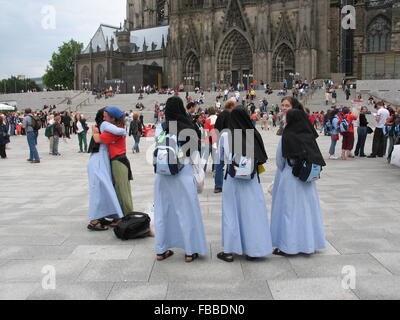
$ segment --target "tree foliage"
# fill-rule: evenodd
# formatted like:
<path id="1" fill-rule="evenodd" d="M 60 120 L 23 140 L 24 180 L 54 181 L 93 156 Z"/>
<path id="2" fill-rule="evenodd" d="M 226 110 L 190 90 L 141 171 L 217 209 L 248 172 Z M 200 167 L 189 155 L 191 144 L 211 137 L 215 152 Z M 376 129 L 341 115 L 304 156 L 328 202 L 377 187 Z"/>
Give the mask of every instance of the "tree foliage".
<path id="1" fill-rule="evenodd" d="M 83 49 L 83 44 L 75 41 L 71 39 L 69 42 L 62 43 L 64 44 L 58 48 L 58 52 L 53 53 L 52 58 L 50 61 L 43 79 L 44 84 L 47 88 L 57 90 L 57 85 L 61 85 L 67 89 L 74 89 L 74 64 L 75 54 L 80 54 Z"/>
<path id="2" fill-rule="evenodd" d="M 11 77 L 11 78 L 0 80 L 0 93 L 18 93 L 23 91 L 25 92 L 29 90 L 31 90 L 40 91 L 40 87 L 33 81 L 29 79 L 25 79 L 23 80 L 18 78 L 14 76 Z"/>

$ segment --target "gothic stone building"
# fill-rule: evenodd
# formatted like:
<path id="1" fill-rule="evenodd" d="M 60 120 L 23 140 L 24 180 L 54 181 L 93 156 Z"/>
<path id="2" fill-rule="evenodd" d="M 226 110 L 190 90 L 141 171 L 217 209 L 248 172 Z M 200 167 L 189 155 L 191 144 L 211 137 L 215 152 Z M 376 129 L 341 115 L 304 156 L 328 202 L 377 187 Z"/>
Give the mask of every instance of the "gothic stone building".
<path id="1" fill-rule="evenodd" d="M 124 80 L 123 91 L 131 92 L 131 86 L 150 85 L 177 87 L 180 83 L 191 89 L 197 85 L 206 88 L 213 85 L 224 86 L 240 82 L 246 84 L 267 82 L 277 86 L 285 79 L 296 77 L 310 80 L 345 76 L 365 79 L 400 78 L 400 2 L 395 0 L 199 0 L 127 0 L 127 18 L 122 29 L 101 25 L 83 54 L 76 57 L 75 82 L 76 88 L 103 86 L 114 81 Z M 349 4 L 354 6 L 356 11 L 356 30 L 347 30 L 342 27 L 342 7 Z"/>

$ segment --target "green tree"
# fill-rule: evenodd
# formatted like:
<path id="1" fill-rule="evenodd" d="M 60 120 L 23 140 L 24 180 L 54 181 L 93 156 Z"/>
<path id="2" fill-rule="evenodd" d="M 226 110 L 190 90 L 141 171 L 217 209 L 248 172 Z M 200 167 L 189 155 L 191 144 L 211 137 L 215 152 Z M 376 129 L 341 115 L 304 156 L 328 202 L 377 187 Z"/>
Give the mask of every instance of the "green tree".
<path id="1" fill-rule="evenodd" d="M 66 43 L 64 41 L 63 45 L 58 48 L 58 52 L 53 53 L 52 58 L 50 61 L 45 74 L 43 77 L 44 84 L 47 88 L 54 89 L 58 89 L 57 85 L 62 85 L 66 89 L 74 89 L 74 64 L 75 54 L 80 54 L 83 49 L 83 43 L 81 43 L 71 40 Z"/>
<path id="2" fill-rule="evenodd" d="M 29 79 L 25 79 L 23 80 L 18 78 L 14 76 L 11 77 L 11 78 L 0 80 L 0 93 L 16 93 L 24 91 L 25 92 L 29 90 L 33 90 L 40 91 L 40 87 L 33 81 Z"/>

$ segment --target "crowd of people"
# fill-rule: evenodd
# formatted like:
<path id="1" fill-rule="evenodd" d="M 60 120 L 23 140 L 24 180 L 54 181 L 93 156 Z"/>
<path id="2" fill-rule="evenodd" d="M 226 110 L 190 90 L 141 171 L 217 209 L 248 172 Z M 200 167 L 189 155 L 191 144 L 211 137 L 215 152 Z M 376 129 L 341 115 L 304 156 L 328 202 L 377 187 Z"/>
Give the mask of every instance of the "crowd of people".
<path id="1" fill-rule="evenodd" d="M 268 218 L 268 208 L 260 181 L 260 176 L 265 170 L 264 166 L 268 159 L 261 135 L 252 122 L 249 111 L 234 99 L 229 99 L 220 113 L 212 106 L 203 113 L 196 113 L 196 106 L 192 101 L 185 107 L 181 98 L 175 96 L 168 99 L 164 109 L 165 121 L 157 126 L 155 134 L 156 141 L 175 136 L 180 150 L 185 150 L 185 144 L 190 146 L 185 152 L 179 151 L 179 170 L 174 174 L 163 174 L 157 169 L 158 161 L 156 155 L 154 164 L 156 175 L 154 191 L 154 205 L 156 254 L 158 262 L 173 256 L 173 247 L 185 250 L 185 261 L 190 263 L 208 252 L 198 193 L 198 181 L 194 176 L 198 169 L 205 170 L 210 151 L 215 148 L 217 157 L 213 157 L 217 193 L 222 193 L 222 216 L 223 252 L 218 253 L 218 259 L 232 263 L 235 255 L 244 255 L 252 261 L 273 253 L 279 255 L 314 254 L 316 250 L 325 248 L 325 240 L 322 215 L 315 181 L 318 176 L 307 182 L 301 178 L 302 164 L 307 163 L 321 168 L 326 165 L 316 141 L 318 134 L 311 124 L 304 108 L 296 98 L 288 97 L 283 99 L 281 109 L 285 128 L 277 153 L 277 172 L 273 188 L 272 221 Z M 126 155 L 126 137 L 127 133 L 125 119 L 127 114 L 115 107 L 108 107 L 98 112 L 90 148 L 91 156 L 88 167 L 90 185 L 89 230 L 104 231 L 118 224 L 121 218 L 133 210 L 130 182 L 132 178 L 129 161 Z M 129 133 L 137 134 L 140 122 L 136 114 L 129 128 Z M 187 134 L 194 137 L 194 148 L 188 139 Z M 301 152 L 305 146 L 307 150 L 306 154 Z"/>
<path id="2" fill-rule="evenodd" d="M 55 156 L 60 156 L 59 149 L 59 142 L 61 138 L 66 139 L 70 139 L 73 134 L 77 136 L 78 140 L 80 153 L 87 153 L 88 149 L 87 140 L 87 134 L 89 128 L 83 115 L 78 113 L 70 113 L 66 111 L 60 113 L 55 111 L 53 107 L 45 106 L 44 110 L 34 112 L 29 107 L 23 112 L 12 112 L 5 115 L 0 115 L 0 120 L 2 133 L 0 136 L 0 142 L 1 158 L 6 159 L 6 145 L 10 143 L 10 137 L 23 135 L 26 136 L 29 148 L 29 156 L 27 161 L 34 164 L 40 163 L 40 157 L 37 150 L 38 138 L 40 130 L 44 131 L 44 135 L 48 138 L 49 144 L 49 154 Z"/>
<path id="3" fill-rule="evenodd" d="M 376 112 L 372 113 L 375 123 L 374 122 L 375 129 L 372 129 L 367 119 L 367 114 L 371 113 L 367 106 L 363 106 L 359 109 L 355 108 L 332 106 L 330 110 L 326 113 L 324 120 L 324 129 L 327 135 L 331 135 L 331 145 L 329 151 L 329 159 L 337 160 L 336 153 L 336 145 L 342 136 L 341 160 L 349 160 L 354 157 L 383 158 L 386 154 L 388 162 L 390 162 L 395 143 L 400 145 L 400 106 L 394 107 L 386 104 L 382 101 L 374 103 L 374 108 Z M 371 154 L 367 155 L 365 149 L 365 145 L 368 134 L 373 134 L 373 142 Z M 355 143 L 355 132 L 357 131 L 358 140 Z"/>

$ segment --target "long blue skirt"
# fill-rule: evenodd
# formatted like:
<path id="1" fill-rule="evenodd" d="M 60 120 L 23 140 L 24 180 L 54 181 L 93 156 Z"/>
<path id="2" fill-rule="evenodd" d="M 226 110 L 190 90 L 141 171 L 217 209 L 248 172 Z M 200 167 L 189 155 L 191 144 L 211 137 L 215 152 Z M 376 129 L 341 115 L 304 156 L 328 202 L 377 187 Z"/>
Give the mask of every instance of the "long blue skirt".
<path id="1" fill-rule="evenodd" d="M 268 215 L 268 211 L 265 198 L 261 184 L 256 177 L 250 181 L 243 181 L 239 179 L 235 179 L 228 175 L 227 179 L 224 181 L 223 192 L 222 217 L 222 243 L 225 253 L 232 253 L 240 255 L 246 254 L 251 257 L 263 257 L 272 253 L 272 245 Z"/>
<path id="2" fill-rule="evenodd" d="M 271 230 L 273 246 L 288 254 L 296 254 L 300 253 L 311 254 L 317 250 L 326 248 L 322 211 L 321 213 L 319 196 L 317 191 L 316 182 L 306 183 L 293 176 L 292 169 L 287 163 L 286 159 L 282 157 L 281 149 L 278 149 L 277 160 L 278 170 L 275 179 L 273 191 Z"/>
<path id="3" fill-rule="evenodd" d="M 155 202 L 154 207 L 156 250 L 158 254 L 162 254 L 168 250 L 175 248 L 184 249 L 187 255 L 191 255 L 197 253 L 201 255 L 206 255 L 208 251 L 198 195 L 192 166 L 188 163 L 179 174 L 175 176 L 156 175 L 155 182 L 154 198 Z"/>
<path id="4" fill-rule="evenodd" d="M 87 166 L 89 182 L 89 221 L 100 219 L 105 217 L 118 218 L 122 218 L 123 214 L 112 182 L 110 160 L 108 150 L 106 145 L 101 144 L 99 152 L 91 155 Z"/>

